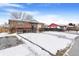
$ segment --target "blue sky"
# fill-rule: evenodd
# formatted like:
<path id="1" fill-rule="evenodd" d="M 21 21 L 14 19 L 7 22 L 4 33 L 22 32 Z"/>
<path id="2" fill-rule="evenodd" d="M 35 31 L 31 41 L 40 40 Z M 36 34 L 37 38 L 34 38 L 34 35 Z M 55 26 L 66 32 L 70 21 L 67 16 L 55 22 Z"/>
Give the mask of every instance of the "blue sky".
<path id="1" fill-rule="evenodd" d="M 13 4 L 9 3 L 11 4 L 6 3 L 2 4 L 4 3 L 1 4 L 0 2 L 0 24 L 1 24 L 8 21 L 9 18 L 10 20 L 11 15 L 10 14 L 11 12 L 22 11 L 28 13 L 26 14 L 31 14 L 35 19 L 41 22 L 43 22 L 47 24 L 55 23 L 60 24 L 67 24 L 71 22 L 74 23 L 79 23 L 78 20 L 79 22 L 79 4 L 77 3 L 73 3 L 75 4 L 71 3 L 70 4 L 68 3 L 62 3 L 64 4 L 60 3 L 34 3 L 36 4 L 32 3 L 14 3 L 16 4 L 11 3 Z"/>

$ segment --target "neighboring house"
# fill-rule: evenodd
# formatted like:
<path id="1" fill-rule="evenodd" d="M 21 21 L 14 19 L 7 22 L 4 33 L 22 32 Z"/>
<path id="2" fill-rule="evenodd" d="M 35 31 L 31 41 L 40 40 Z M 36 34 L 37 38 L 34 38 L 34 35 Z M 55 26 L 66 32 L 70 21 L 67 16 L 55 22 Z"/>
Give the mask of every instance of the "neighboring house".
<path id="1" fill-rule="evenodd" d="M 60 25 L 60 28 L 64 30 L 66 30 L 67 26 L 65 25 Z"/>
<path id="2" fill-rule="evenodd" d="M 50 28 L 59 28 L 59 25 L 54 23 L 51 24 L 47 26 Z"/>
<path id="3" fill-rule="evenodd" d="M 38 21 L 34 20 L 9 20 L 10 30 L 11 33 L 20 32 L 25 32 L 23 33 L 28 32 L 35 32 L 39 31 L 39 28 L 43 27 L 43 23 L 39 23 Z"/>
<path id="4" fill-rule="evenodd" d="M 78 26 L 70 26 L 68 25 L 66 29 L 68 31 L 78 31 L 79 30 Z"/>
<path id="5" fill-rule="evenodd" d="M 67 31 L 79 31 L 79 29 L 78 25 L 70 23 L 69 23 L 66 28 Z"/>
<path id="6" fill-rule="evenodd" d="M 60 25 L 53 23 L 51 24 L 47 27 L 52 28 L 58 28 L 66 30 L 66 27 L 68 26 L 64 25 Z"/>

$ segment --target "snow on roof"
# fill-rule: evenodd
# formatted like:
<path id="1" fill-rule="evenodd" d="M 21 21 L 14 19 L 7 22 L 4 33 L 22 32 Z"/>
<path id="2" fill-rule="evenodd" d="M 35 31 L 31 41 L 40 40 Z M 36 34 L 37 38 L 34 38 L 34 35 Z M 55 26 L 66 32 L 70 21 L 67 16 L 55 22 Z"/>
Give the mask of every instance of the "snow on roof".
<path id="1" fill-rule="evenodd" d="M 19 34 L 23 37 L 26 38 L 39 45 L 49 51 L 55 55 L 56 55 L 57 50 L 63 49 L 67 47 L 70 43 L 71 45 L 71 41 L 64 38 L 65 39 L 61 38 L 58 38 L 58 37 L 45 34 L 41 33 L 26 33 L 24 34 Z"/>
<path id="2" fill-rule="evenodd" d="M 17 21 L 26 22 L 24 21 L 28 22 L 39 23 L 38 21 L 34 19 L 32 20 L 28 20 L 16 19 L 14 20 L 10 19 L 10 21 Z"/>

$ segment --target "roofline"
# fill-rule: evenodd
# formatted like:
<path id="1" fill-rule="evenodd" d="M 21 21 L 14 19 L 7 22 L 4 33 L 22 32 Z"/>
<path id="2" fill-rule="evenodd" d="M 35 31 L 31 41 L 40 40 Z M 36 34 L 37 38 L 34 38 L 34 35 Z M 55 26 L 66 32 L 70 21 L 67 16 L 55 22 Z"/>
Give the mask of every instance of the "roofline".
<path id="1" fill-rule="evenodd" d="M 20 21 L 32 23 L 40 24 L 44 24 L 45 23 L 41 23 L 37 21 L 37 22 L 28 21 L 24 20 L 13 20 L 9 19 L 9 21 Z"/>

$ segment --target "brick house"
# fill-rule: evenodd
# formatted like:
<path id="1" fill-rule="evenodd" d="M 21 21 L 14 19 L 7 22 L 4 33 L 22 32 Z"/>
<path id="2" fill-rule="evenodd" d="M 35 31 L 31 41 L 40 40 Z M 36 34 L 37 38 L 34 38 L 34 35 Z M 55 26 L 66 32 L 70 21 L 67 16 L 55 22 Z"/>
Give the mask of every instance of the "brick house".
<path id="1" fill-rule="evenodd" d="M 9 20 L 9 26 L 10 24 L 9 29 L 9 30 L 11 33 L 20 32 L 25 32 L 23 33 L 28 32 L 35 32 L 39 31 L 39 28 L 43 27 L 44 24 L 42 23 L 37 22 L 39 21 L 33 20 Z"/>

